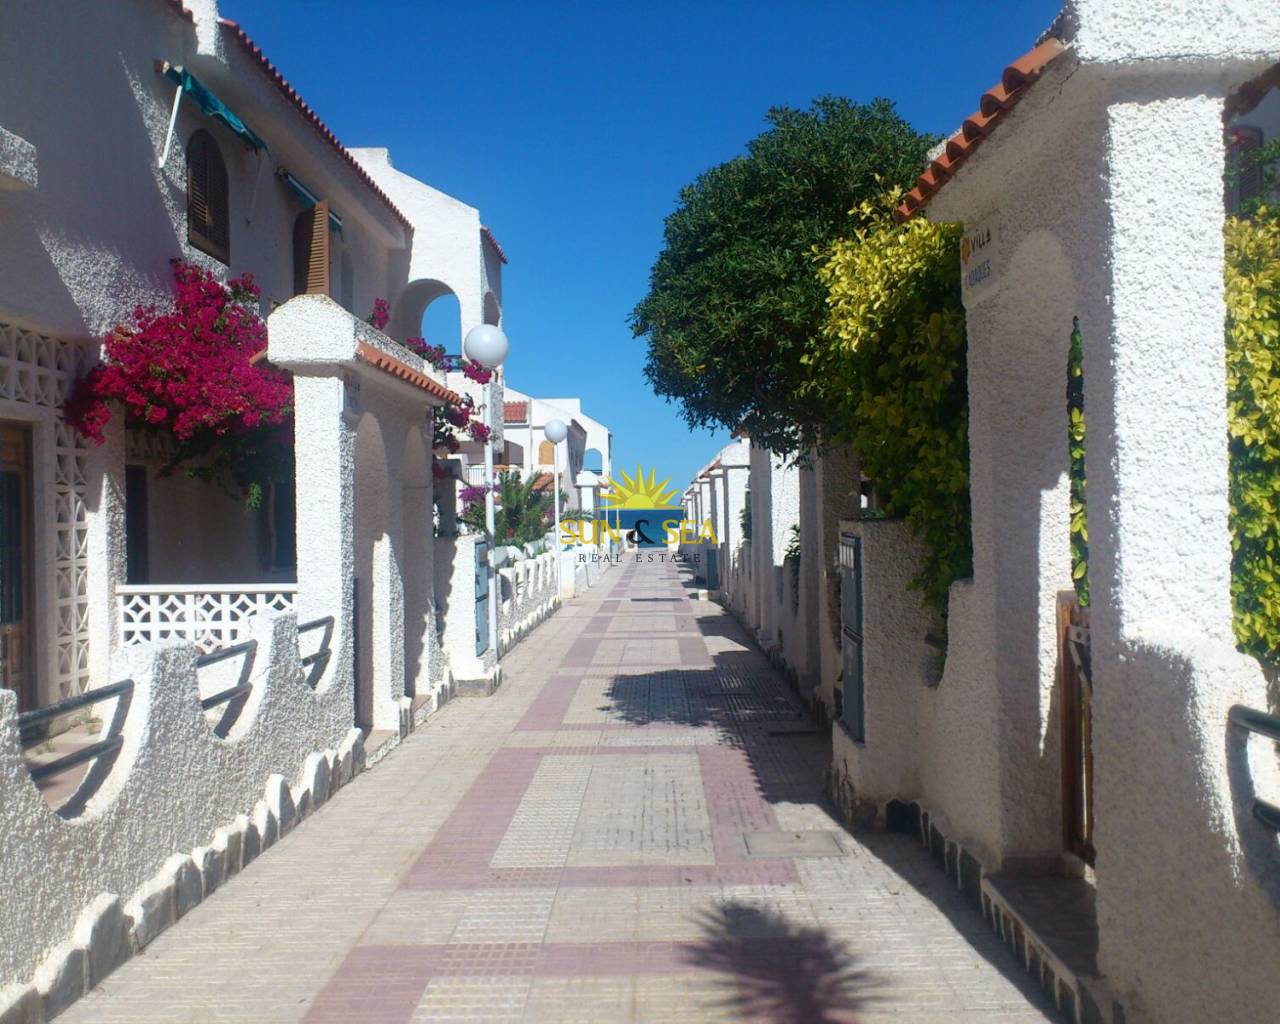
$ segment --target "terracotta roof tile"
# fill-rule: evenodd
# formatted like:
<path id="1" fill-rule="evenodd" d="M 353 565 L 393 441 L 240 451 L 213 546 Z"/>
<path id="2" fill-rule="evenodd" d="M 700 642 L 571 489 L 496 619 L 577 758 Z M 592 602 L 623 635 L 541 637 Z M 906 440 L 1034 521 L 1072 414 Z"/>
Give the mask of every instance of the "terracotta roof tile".
<path id="1" fill-rule="evenodd" d="M 528 422 L 528 407 L 529 403 L 525 401 L 510 401 L 504 402 L 503 415 L 504 423 L 520 424 Z"/>
<path id="2" fill-rule="evenodd" d="M 426 374 L 419 371 L 391 355 L 364 341 L 357 341 L 357 356 L 366 362 L 410 384 L 451 404 L 459 404 L 463 401 L 460 395 L 442 385 Z"/>
<path id="3" fill-rule="evenodd" d="M 964 119 L 960 129 L 947 139 L 943 151 L 917 179 L 914 188 L 905 194 L 896 214 L 898 221 L 909 219 L 935 195 L 1020 100 L 1052 61 L 1066 49 L 1059 39 L 1049 38 L 1004 68 L 1000 82 L 982 95 L 978 111 Z"/>
<path id="4" fill-rule="evenodd" d="M 482 224 L 481 229 L 482 238 L 492 246 L 500 260 L 504 264 L 508 264 L 509 260 L 504 250 L 491 231 L 491 230 Z"/>
<path id="5" fill-rule="evenodd" d="M 306 118 L 321 137 L 337 150 L 364 183 L 406 227 L 413 227 L 408 220 L 361 166 L 310 106 L 303 99 L 271 61 L 236 22 L 221 17 L 220 24 L 228 29 L 284 95 Z"/>

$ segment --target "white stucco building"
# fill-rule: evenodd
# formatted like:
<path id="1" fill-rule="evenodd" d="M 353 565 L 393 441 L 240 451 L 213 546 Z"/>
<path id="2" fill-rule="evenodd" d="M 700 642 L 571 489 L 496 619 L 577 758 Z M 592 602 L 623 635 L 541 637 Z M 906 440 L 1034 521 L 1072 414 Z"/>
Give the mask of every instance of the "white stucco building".
<path id="1" fill-rule="evenodd" d="M 612 433 L 604 424 L 584 413 L 581 398 L 538 398 L 508 387 L 505 391 L 504 421 L 506 426 L 504 463 L 512 468 L 518 468 L 524 480 L 535 474 L 552 476 L 555 465 L 553 446 L 543 433 L 546 423 L 557 418 L 569 429 L 560 451 L 560 491 L 568 498 L 568 508 L 589 511 L 599 508 L 599 491 L 612 472 Z"/>
<path id="2" fill-rule="evenodd" d="M 490 692 L 500 680 L 500 654 L 559 605 L 552 554 L 494 568 L 485 537 L 457 534 L 449 500 L 436 509 L 436 479 L 455 480 L 457 462 L 432 451 L 433 411 L 470 393 L 503 445 L 502 376 L 482 388 L 459 373 L 441 374 L 407 347 L 429 303 L 452 292 L 461 310 L 457 338 L 439 339 L 455 354 L 470 327 L 502 323 L 502 249 L 475 210 L 393 168 L 387 149 L 347 151 L 240 26 L 220 18 L 215 0 L 124 0 L 113 4 L 53 5 L 20 0 L 0 10 L 0 501 L 5 533 L 0 562 L 0 965 L 0 1019 L 47 1019 L 235 872 L 455 692 Z M 61 407 L 75 379 L 99 360 L 103 336 L 140 306 L 172 304 L 172 259 L 190 262 L 222 279 L 253 273 L 270 339 L 261 357 L 292 375 L 294 479 L 274 486 L 260 509 L 186 472 L 161 473 L 171 448 L 161 432 L 126 429 L 116 408 L 101 446 L 90 445 L 63 422 Z M 385 332 L 366 322 L 379 298 L 393 310 Z M 68 748 L 85 756 L 64 773 L 44 773 Z M 68 725 L 75 726 L 51 755 L 36 746 Z M 50 39 L 78 71 L 48 57 Z"/>
<path id="3" fill-rule="evenodd" d="M 1070 1020 L 1187 1022 L 1271 1020 L 1280 972 L 1280 844 L 1264 810 L 1280 798 L 1273 745 L 1238 725 L 1240 708 L 1267 709 L 1267 682 L 1257 662 L 1236 652 L 1231 627 L 1222 239 L 1223 214 L 1251 194 L 1223 185 L 1227 161 L 1242 128 L 1276 137 L 1280 7 L 1246 2 L 1140 3 L 1127 0 L 1076 0 L 1035 48 L 1011 63 L 962 128 L 944 143 L 900 211 L 964 225 L 986 264 L 963 280 L 967 322 L 973 577 L 953 583 L 945 627 L 909 587 L 922 552 L 903 524 L 874 514 L 874 488 L 860 478 L 856 453 L 825 453 L 787 465 L 753 446 L 743 488 L 732 484 L 742 453 L 731 445 L 710 462 L 685 494 L 692 515 L 750 513 L 751 534 L 722 554 L 721 595 L 795 678 L 819 717 L 833 716 L 832 794 L 850 820 L 917 833 L 955 885 L 968 894 Z M 1065 385 L 1069 338 L 1077 317 L 1084 344 L 1091 608 L 1079 610 L 1071 580 Z M 786 572 L 792 528 L 799 530 L 799 566 Z"/>

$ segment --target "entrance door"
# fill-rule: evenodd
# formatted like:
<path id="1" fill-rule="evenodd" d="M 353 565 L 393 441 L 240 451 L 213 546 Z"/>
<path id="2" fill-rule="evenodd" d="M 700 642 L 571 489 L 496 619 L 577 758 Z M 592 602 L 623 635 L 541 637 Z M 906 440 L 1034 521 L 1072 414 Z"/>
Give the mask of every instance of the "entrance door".
<path id="1" fill-rule="evenodd" d="M 32 605 L 33 583 L 31 438 L 29 426 L 0 421 L 0 685 L 16 691 L 19 711 L 35 707 L 35 700 L 32 656 L 34 629 Z"/>

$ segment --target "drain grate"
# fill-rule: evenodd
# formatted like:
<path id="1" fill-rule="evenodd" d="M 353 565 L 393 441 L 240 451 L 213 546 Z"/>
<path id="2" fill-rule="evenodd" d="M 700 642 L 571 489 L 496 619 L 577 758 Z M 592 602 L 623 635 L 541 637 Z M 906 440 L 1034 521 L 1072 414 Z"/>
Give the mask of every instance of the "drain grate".
<path id="1" fill-rule="evenodd" d="M 748 855 L 755 857 L 769 857 L 776 858 L 844 856 L 844 851 L 833 831 L 799 831 L 795 832 L 748 832 L 743 834 Z"/>

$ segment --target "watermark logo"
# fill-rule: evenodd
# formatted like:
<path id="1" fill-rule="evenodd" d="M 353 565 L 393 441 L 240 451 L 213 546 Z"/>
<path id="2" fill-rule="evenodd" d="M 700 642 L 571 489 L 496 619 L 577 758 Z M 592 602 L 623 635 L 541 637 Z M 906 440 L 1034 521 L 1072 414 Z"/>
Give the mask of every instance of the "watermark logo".
<path id="1" fill-rule="evenodd" d="M 675 488 L 669 487 L 671 477 L 660 479 L 652 468 L 646 473 L 638 464 L 635 473 L 630 475 L 624 470 L 615 478 L 608 478 L 602 496 L 602 510 L 599 519 L 561 522 L 561 543 L 565 545 L 584 543 L 600 544 L 606 538 L 620 543 L 624 536 L 633 546 L 654 548 L 683 544 L 718 543 L 710 519 L 701 524 L 686 519 Z"/>

